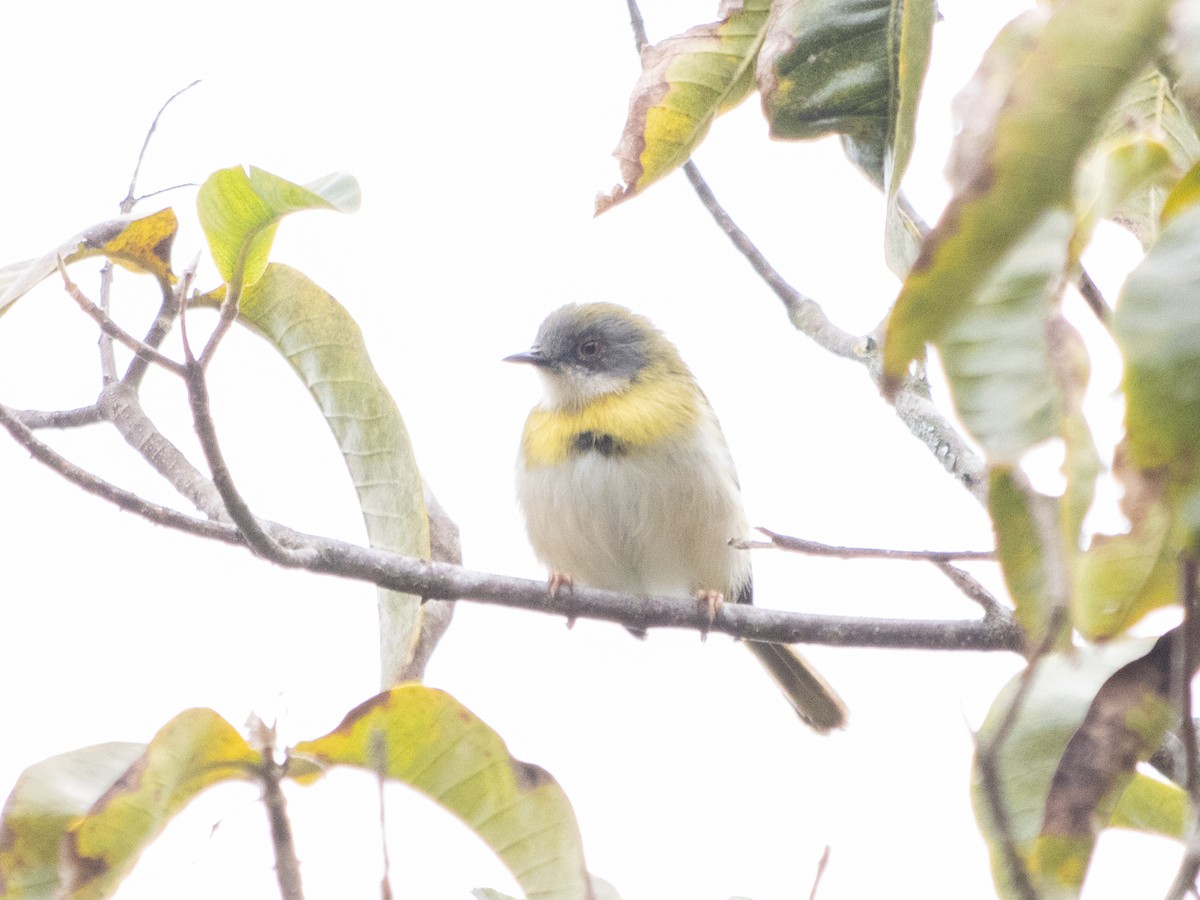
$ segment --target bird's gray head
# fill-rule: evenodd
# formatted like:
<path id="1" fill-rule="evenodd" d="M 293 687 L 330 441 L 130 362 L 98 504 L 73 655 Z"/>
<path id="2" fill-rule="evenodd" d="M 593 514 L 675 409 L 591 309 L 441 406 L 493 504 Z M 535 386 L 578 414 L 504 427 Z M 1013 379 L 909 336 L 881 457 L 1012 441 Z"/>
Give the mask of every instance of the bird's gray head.
<path id="1" fill-rule="evenodd" d="M 568 304 L 553 312 L 542 322 L 532 349 L 506 357 L 507 361 L 530 363 L 544 374 L 550 404 L 562 407 L 580 406 L 600 396 L 625 390 L 671 346 L 648 320 L 615 303 Z"/>

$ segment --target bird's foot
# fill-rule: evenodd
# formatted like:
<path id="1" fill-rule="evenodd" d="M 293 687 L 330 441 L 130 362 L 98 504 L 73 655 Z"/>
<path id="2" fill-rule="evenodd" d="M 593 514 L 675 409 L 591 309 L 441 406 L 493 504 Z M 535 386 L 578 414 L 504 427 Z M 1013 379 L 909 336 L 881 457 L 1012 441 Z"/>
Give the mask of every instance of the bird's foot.
<path id="1" fill-rule="evenodd" d="M 570 575 L 556 571 L 552 571 L 549 576 L 547 585 L 549 596 L 554 599 L 558 599 L 564 588 L 567 593 L 573 595 L 573 579 Z M 568 615 L 566 624 L 569 629 L 573 628 L 575 621 L 575 616 Z"/>
<path id="2" fill-rule="evenodd" d="M 572 576 L 563 572 L 552 571 L 549 576 L 548 581 L 548 591 L 551 596 L 557 598 L 564 588 L 570 593 L 573 593 L 573 587 L 574 581 Z"/>
<path id="3" fill-rule="evenodd" d="M 723 595 L 720 591 L 708 590 L 698 590 L 695 595 L 697 600 L 704 608 L 707 614 L 707 624 L 701 629 L 701 640 L 705 642 L 717 613 L 724 601 Z"/>

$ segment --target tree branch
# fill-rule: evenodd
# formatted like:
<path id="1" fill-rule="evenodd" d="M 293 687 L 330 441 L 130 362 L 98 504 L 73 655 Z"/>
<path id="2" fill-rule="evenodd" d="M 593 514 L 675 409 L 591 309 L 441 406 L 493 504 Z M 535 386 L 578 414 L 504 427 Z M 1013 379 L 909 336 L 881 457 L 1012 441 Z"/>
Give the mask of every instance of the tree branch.
<path id="1" fill-rule="evenodd" d="M 877 388 L 881 388 L 883 381 L 882 362 L 878 335 L 856 336 L 837 327 L 826 315 L 820 304 L 796 290 L 774 268 L 718 202 L 693 161 L 684 165 L 684 171 L 704 206 L 756 272 L 782 301 L 794 327 L 829 353 L 864 364 Z M 951 423 L 927 397 L 927 387 L 922 380 L 910 380 L 898 392 L 893 402 L 893 410 L 909 429 L 978 500 L 985 503 L 987 487 L 983 462 Z"/>
<path id="2" fill-rule="evenodd" d="M 117 382 L 105 388 L 98 402 L 104 418 L 111 422 L 130 447 L 200 511 L 212 519 L 228 521 L 229 517 L 219 492 L 204 474 L 194 466 L 176 446 L 161 433 L 145 412 L 136 391 L 124 382 Z"/>
<path id="3" fill-rule="evenodd" d="M 996 597 L 969 573 L 945 561 L 935 561 L 934 565 L 955 584 L 966 597 L 979 605 L 987 616 L 999 615 L 1010 616 L 1009 610 L 998 601 Z"/>
<path id="4" fill-rule="evenodd" d="M 663 627 L 723 633 L 733 637 L 779 643 L 810 643 L 834 646 L 940 650 L 1020 651 L 1022 633 L 1008 617 L 992 616 L 977 620 L 913 620 L 811 615 L 740 604 L 723 604 L 711 621 L 706 606 L 688 598 L 650 597 L 580 587 L 551 596 L 544 581 L 478 572 L 446 563 L 425 561 L 299 532 L 267 522 L 263 526 L 280 546 L 303 551 L 285 554 L 275 561 L 281 565 L 365 582 L 430 599 L 466 599 L 559 616 L 609 621 L 637 629 Z M 199 519 L 148 501 L 77 467 L 39 440 L 8 408 L 0 404 L 0 424 L 38 460 L 84 490 L 155 523 L 223 543 L 248 546 L 245 536 L 233 525 Z"/>
<path id="5" fill-rule="evenodd" d="M 8 413 L 27 428 L 33 430 L 45 428 L 65 429 L 86 426 L 103 421 L 105 417 L 97 403 L 90 406 L 67 410 L 18 410 L 7 408 Z"/>
<path id="6" fill-rule="evenodd" d="M 305 563 L 303 556 L 312 554 L 298 554 L 295 550 L 283 547 L 264 529 L 236 488 L 230 471 L 220 449 L 211 413 L 203 363 L 196 359 L 189 359 L 184 377 L 196 432 L 212 476 L 212 482 L 221 497 L 225 510 L 254 552 L 273 562 L 290 567 L 303 567 Z"/>
<path id="7" fill-rule="evenodd" d="M 717 200 L 695 163 L 689 160 L 684 166 L 683 170 L 702 203 L 721 229 L 747 260 L 758 275 L 782 301 L 794 326 L 828 352 L 843 358 L 858 359 L 863 342 L 860 337 L 837 327 L 825 314 L 820 304 L 798 291 L 783 278 Z"/>
<path id="8" fill-rule="evenodd" d="M 163 103 L 153 119 L 143 141 L 125 198 L 121 201 L 120 209 L 123 214 L 130 213 L 138 201 L 154 194 L 148 194 L 141 197 L 135 197 L 137 183 L 144 158 L 152 137 L 155 132 L 161 117 L 174 100 L 201 82 L 197 79 L 174 93 Z"/>
<path id="9" fill-rule="evenodd" d="M 682 168 L 701 202 L 717 224 L 760 277 L 782 301 L 794 327 L 832 354 L 864 364 L 877 388 L 882 388 L 883 376 L 878 335 L 858 336 L 841 329 L 830 320 L 819 303 L 803 294 L 785 280 L 721 205 L 693 161 L 689 160 Z M 986 502 L 987 486 L 983 462 L 950 422 L 922 393 L 925 386 L 919 381 L 903 385 L 892 403 L 895 413 L 961 483 L 981 502 Z M 648 43 L 637 0 L 626 0 L 638 52 Z M 920 220 L 913 210 L 914 222 Z"/>
<path id="10" fill-rule="evenodd" d="M 137 356 L 144 358 L 179 376 L 184 376 L 184 368 L 182 364 L 161 353 L 157 349 L 142 342 L 127 332 L 110 317 L 107 311 L 93 303 L 70 278 L 67 272 L 61 254 L 57 259 L 58 270 L 63 280 L 65 290 L 83 311 L 97 323 L 104 334 L 118 341 Z M 106 365 L 105 383 L 111 383 L 115 378 L 115 365 Z"/>
<path id="11" fill-rule="evenodd" d="M 837 546 L 780 534 L 759 526 L 756 530 L 770 538 L 769 542 L 746 542 L 747 547 L 775 547 L 780 549 L 809 555 L 833 557 L 847 559 L 882 559 L 931 562 L 935 564 L 966 560 L 983 560 L 994 561 L 996 557 L 995 551 L 961 551 L 905 550 L 881 548 L 864 548 Z"/>
<path id="12" fill-rule="evenodd" d="M 256 773 L 262 792 L 262 800 L 267 811 L 276 871 L 276 876 L 282 900 L 304 900 L 300 870 L 285 797 L 280 784 L 284 769 L 275 759 L 276 736 L 274 730 L 256 717 L 251 724 L 251 743 L 261 753 L 261 764 Z"/>
<path id="13" fill-rule="evenodd" d="M 1179 900 L 1190 895 L 1195 896 L 1197 877 L 1200 873 L 1200 826 L 1195 818 L 1200 809 L 1200 749 L 1192 711 L 1193 695 L 1191 684 L 1197 665 L 1197 638 L 1200 633 L 1200 596 L 1198 590 L 1200 563 L 1194 548 L 1189 547 L 1179 559 L 1179 589 L 1184 618 L 1180 631 L 1181 639 L 1176 643 L 1171 682 L 1173 696 L 1180 714 L 1179 735 L 1183 751 L 1185 784 L 1189 797 L 1191 817 L 1182 861 L 1167 895 L 1168 900 Z"/>

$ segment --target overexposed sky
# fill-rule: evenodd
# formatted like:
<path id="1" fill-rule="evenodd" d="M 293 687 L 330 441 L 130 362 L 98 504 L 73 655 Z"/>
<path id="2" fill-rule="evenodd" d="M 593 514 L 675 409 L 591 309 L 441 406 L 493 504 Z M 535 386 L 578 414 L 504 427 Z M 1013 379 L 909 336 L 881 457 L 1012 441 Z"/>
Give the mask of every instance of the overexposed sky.
<path id="1" fill-rule="evenodd" d="M 637 67 L 624 2 L 426 5 L 210 2 L 201 6 L 68 2 L 0 6 L 6 214 L 0 221 L 0 264 L 40 255 L 83 227 L 116 214 L 147 125 L 166 96 L 201 77 L 164 115 L 142 171 L 141 192 L 202 180 L 214 169 L 248 162 L 300 183 L 337 169 L 357 175 L 365 197 L 359 214 L 305 213 L 283 223 L 273 257 L 303 270 L 350 309 L 405 417 L 425 476 L 461 529 L 467 566 L 540 578 L 513 500 L 512 470 L 522 419 L 540 390 L 530 372 L 499 361 L 529 344 L 543 315 L 564 301 L 616 300 L 650 316 L 677 343 L 723 421 L 753 524 L 830 543 L 915 548 L 984 548 L 991 542 L 985 515 L 906 432 L 857 366 L 827 357 L 790 328 L 781 306 L 717 230 L 678 174 L 596 220 L 591 201 L 619 179 L 612 157 Z M 725 638 L 659 632 L 638 643 L 620 628 L 463 603 L 427 674 L 500 732 L 515 755 L 550 769 L 573 799 L 590 867 L 630 900 L 805 897 L 824 845 L 833 845 L 821 900 L 989 896 L 986 856 L 967 802 L 971 731 L 1019 660 L 1011 656 L 812 648 L 810 654 L 852 708 L 848 731 L 825 739 L 803 729 L 746 652 Z M 0 790 L 7 791 L 23 767 L 51 754 L 106 740 L 144 740 L 182 708 L 210 705 L 239 727 L 251 711 L 277 721 L 284 742 L 320 735 L 378 687 L 373 589 L 276 569 L 239 552 L 158 529 L 82 495 L 0 439 L 0 531 L 6 567 L 0 664 L 7 738 L 0 753 Z M 769 144 L 755 98 L 720 120 L 696 159 L 720 199 L 781 271 L 846 328 L 865 332 L 882 319 L 898 287 L 881 260 L 882 200 L 832 142 Z M 238 484 L 258 513 L 303 530 L 362 541 L 358 511 L 333 440 L 289 368 L 255 337 L 235 329 L 212 368 L 213 413 Z M 165 832 L 119 897 L 276 897 L 263 812 L 245 786 L 206 794 Z M 910 564 L 827 561 L 758 553 L 755 592 L 761 605 L 858 615 L 970 617 L 977 611 L 931 568 Z M 17 407 L 67 408 L 92 402 L 100 386 L 93 325 L 50 285 L 0 318 L 0 402 Z M 343 772 L 290 795 L 309 898 L 377 897 L 379 858 L 375 785 Z M 948 103 L 999 26 L 1030 3 L 944 0 L 909 192 L 931 222 L 947 195 L 941 171 L 953 129 Z M 463 899 L 475 885 L 516 891 L 499 863 L 458 823 L 398 789 L 388 793 L 396 896 Z M 78 462 L 161 501 L 173 496 L 111 433 L 96 428 L 46 436 Z M 165 432 L 198 461 L 181 386 L 160 375 L 147 384 L 145 403 Z M 715 17 L 713 2 L 661 0 L 642 9 L 652 40 Z M 148 200 L 139 212 L 174 204 L 183 224 L 175 246 L 177 270 L 203 249 L 190 188 Z M 138 332 L 156 308 L 153 292 L 130 275 L 118 275 L 115 314 Z M 1129 245 L 1116 239 L 1095 276 L 1113 295 Z M 1115 863 L 1094 897 L 1156 896 L 1159 885 L 1122 886 Z M 1127 852 L 1163 855 L 1163 887 L 1175 848 L 1129 840 Z M 75 280 L 94 295 L 96 281 L 80 266 Z M 205 258 L 200 287 L 217 280 Z"/>

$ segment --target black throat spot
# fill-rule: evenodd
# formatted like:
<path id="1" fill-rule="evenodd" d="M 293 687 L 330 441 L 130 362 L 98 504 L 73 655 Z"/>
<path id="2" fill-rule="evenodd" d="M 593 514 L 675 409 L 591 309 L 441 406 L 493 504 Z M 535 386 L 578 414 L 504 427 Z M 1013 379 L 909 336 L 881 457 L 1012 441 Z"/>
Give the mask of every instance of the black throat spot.
<path id="1" fill-rule="evenodd" d="M 628 450 L 628 445 L 617 439 L 611 434 L 588 431 L 584 431 L 573 436 L 571 444 L 573 452 L 578 453 L 596 452 L 605 457 L 624 455 Z"/>

